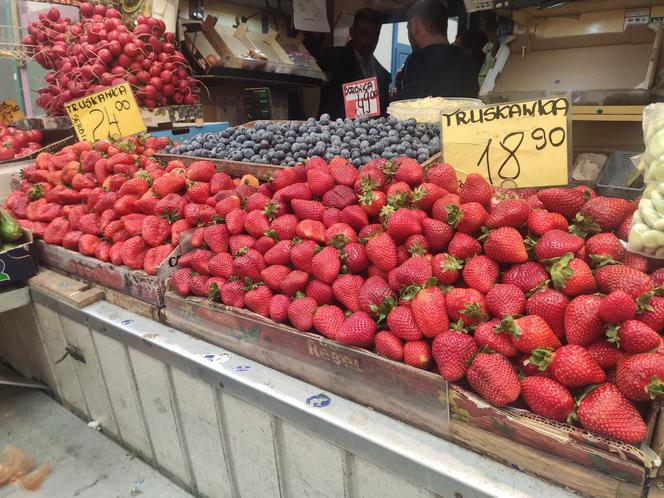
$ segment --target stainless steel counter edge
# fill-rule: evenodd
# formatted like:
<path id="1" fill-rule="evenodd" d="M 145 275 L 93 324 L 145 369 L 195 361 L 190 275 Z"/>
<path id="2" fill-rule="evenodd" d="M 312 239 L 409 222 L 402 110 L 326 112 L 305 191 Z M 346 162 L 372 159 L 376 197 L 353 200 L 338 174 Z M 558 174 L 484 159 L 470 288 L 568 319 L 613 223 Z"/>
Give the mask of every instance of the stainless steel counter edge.
<path id="1" fill-rule="evenodd" d="M 130 312 L 102 300 L 81 310 L 31 286 L 31 298 L 57 312 L 169 365 L 199 377 L 231 394 L 302 428 L 432 491 L 446 497 L 520 497 L 545 496 L 552 498 L 577 496 L 564 489 L 482 456 L 357 404 L 228 351 L 192 337 L 172 328 Z M 306 400 L 320 394 L 326 395 L 330 402 L 316 408 Z"/>

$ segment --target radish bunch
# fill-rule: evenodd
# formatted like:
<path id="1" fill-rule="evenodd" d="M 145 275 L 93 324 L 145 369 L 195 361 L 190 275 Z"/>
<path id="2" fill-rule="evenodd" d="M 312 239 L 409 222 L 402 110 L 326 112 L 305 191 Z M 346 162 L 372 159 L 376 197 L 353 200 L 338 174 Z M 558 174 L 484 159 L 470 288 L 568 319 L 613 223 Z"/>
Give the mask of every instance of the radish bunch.
<path id="1" fill-rule="evenodd" d="M 30 23 L 27 36 L 23 38 L 22 44 L 34 46 L 35 59 L 43 68 L 51 70 L 45 77 L 46 86 L 38 90 L 37 104 L 45 110 L 47 115 L 65 115 L 65 103 L 127 81 L 131 85 L 139 106 L 151 108 L 182 104 L 191 105 L 197 101 L 196 92 L 200 83 L 190 75 L 190 69 L 183 54 L 176 49 L 174 33 L 166 32 L 163 20 L 150 17 L 140 16 L 132 30 L 124 24 L 119 11 L 102 5 L 85 2 L 80 4 L 81 21 L 76 21 L 62 17 L 57 7 L 39 15 L 39 21 Z"/>

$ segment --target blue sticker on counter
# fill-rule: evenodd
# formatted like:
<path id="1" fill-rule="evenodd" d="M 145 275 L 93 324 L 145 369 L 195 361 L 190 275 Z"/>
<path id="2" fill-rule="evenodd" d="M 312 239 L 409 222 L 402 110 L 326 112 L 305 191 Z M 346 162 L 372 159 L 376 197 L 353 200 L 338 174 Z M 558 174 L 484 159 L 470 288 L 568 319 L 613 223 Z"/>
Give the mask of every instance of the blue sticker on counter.
<path id="1" fill-rule="evenodd" d="M 207 354 L 203 354 L 203 358 L 210 362 L 217 363 L 224 363 L 230 360 L 230 355 L 229 355 L 225 353 L 219 354 L 214 354 L 211 353 Z"/>
<path id="2" fill-rule="evenodd" d="M 126 319 L 122 321 L 121 320 L 121 325 L 126 326 L 127 326 L 134 322 L 134 320 L 132 319 Z"/>
<path id="3" fill-rule="evenodd" d="M 309 397 L 306 400 L 306 404 L 312 407 L 317 408 L 322 408 L 328 406 L 331 402 L 330 397 L 323 393 L 320 393 Z"/>
<path id="4" fill-rule="evenodd" d="M 250 370 L 252 366 L 248 365 L 239 365 L 235 367 L 235 371 L 240 372 L 246 372 Z"/>

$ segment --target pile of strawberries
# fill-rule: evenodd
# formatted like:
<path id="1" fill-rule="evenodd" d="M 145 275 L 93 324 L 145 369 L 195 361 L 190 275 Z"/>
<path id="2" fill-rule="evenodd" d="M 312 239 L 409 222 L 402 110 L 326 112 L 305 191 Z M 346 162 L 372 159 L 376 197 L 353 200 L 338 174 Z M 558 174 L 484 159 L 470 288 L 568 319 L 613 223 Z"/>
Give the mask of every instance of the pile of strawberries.
<path id="1" fill-rule="evenodd" d="M 59 245 L 105 262 L 122 265 L 154 275 L 159 265 L 177 246 L 180 234 L 201 224 L 211 223 L 215 217 L 213 193 L 235 187 L 233 180 L 223 173 L 208 175 L 208 162 L 201 167 L 195 163 L 186 169 L 181 161 L 172 161 L 166 168 L 152 156 L 169 142 L 166 138 L 143 137 L 127 139 L 114 143 L 104 139 L 95 143 L 79 142 L 54 154 L 42 153 L 36 158 L 35 163 L 23 170 L 19 189 L 7 198 L 6 207 L 22 225 L 47 243 Z M 239 185 L 238 193 L 244 192 Z"/>
<path id="2" fill-rule="evenodd" d="M 418 368 L 438 371 L 447 381 L 464 382 L 496 407 L 524 402 L 534 413 L 558 421 L 578 421 L 586 430 L 633 444 L 645 439 L 644 402 L 664 393 L 664 350 L 659 333 L 664 329 L 664 292 L 658 287 L 664 280 L 661 270 L 648 275 L 649 260 L 626 252 L 619 239 L 625 240 L 635 205 L 628 200 L 596 196 L 589 188 L 553 188 L 518 194 L 493 188 L 481 175 L 471 174 L 460 188 L 454 169 L 443 162 L 426 169 L 413 159 L 373 160 L 358 170 L 339 156 L 328 163 L 316 156 L 299 165 L 276 172 L 270 182 L 257 186 L 216 192 L 214 210 L 219 222 L 193 231 L 190 251 L 181 256 L 172 281 L 178 294 L 208 297 L 233 307 L 244 308 L 302 331 L 314 331 L 344 344 L 362 347 Z M 208 163 L 208 177 L 214 173 L 213 163 Z"/>

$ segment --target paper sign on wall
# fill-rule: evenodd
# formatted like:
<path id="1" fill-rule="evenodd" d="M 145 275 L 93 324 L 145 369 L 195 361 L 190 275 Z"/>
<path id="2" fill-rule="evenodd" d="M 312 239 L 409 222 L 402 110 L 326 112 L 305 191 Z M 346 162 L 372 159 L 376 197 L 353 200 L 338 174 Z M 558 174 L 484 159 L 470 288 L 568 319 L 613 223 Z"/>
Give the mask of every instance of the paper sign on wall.
<path id="1" fill-rule="evenodd" d="M 144 132 L 146 128 L 141 116 L 140 110 L 136 103 L 134 96 L 128 83 L 123 83 L 105 90 L 65 104 L 66 109 L 77 135 L 80 140 L 96 141 L 102 139 L 118 138 Z"/>
<path id="2" fill-rule="evenodd" d="M 449 114 L 441 113 L 441 139 L 444 160 L 454 167 L 462 180 L 470 173 L 479 173 L 495 186 L 509 188 L 563 185 L 568 183 L 568 166 L 570 159 L 569 135 L 571 116 L 571 108 L 568 99 L 561 97 L 533 101 L 504 103 L 472 109 L 459 110 Z"/>
<path id="3" fill-rule="evenodd" d="M 22 120 L 25 117 L 21 109 L 13 98 L 0 101 L 0 124 L 11 125 L 18 121 Z"/>
<path id="4" fill-rule="evenodd" d="M 364 116 L 379 116 L 381 112 L 377 78 L 374 77 L 343 84 L 342 88 L 346 118 L 353 119 Z"/>

